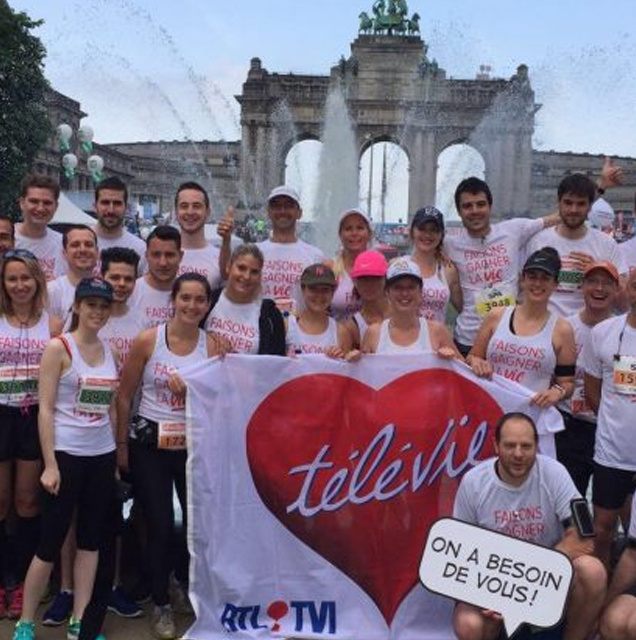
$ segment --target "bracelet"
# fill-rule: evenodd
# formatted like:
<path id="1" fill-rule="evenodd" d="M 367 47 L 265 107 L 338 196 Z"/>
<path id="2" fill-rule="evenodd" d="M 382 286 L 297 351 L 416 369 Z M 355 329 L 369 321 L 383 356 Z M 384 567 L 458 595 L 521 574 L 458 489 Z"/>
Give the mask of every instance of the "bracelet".
<path id="1" fill-rule="evenodd" d="M 550 387 L 557 389 L 560 393 L 560 398 L 562 399 L 564 398 L 566 394 L 566 390 L 560 385 L 556 383 L 555 383 Z"/>

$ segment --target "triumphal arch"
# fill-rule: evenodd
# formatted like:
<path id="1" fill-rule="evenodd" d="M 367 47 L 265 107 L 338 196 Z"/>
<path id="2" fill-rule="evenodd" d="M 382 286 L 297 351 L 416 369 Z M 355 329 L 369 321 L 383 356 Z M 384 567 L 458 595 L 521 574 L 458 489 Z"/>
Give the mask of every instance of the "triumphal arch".
<path id="1" fill-rule="evenodd" d="M 498 215 L 523 214 L 529 212 L 532 160 L 532 137 L 537 106 L 525 65 L 520 65 L 510 79 L 495 79 L 483 72 L 474 79 L 453 79 L 429 56 L 428 47 L 420 35 L 420 15 L 409 13 L 405 0 L 376 0 L 370 12 L 360 12 L 358 37 L 352 42 L 349 58 L 343 57 L 326 76 L 270 73 L 257 58 L 253 58 L 241 94 L 236 96 L 241 108 L 241 179 L 248 200 L 255 204 L 270 187 L 283 183 L 286 154 L 296 142 L 307 139 L 319 139 L 324 122 L 327 94 L 337 86 L 344 94 L 360 156 L 372 143 L 394 141 L 406 152 L 409 162 L 409 212 L 416 206 L 435 202 L 436 174 L 439 154 L 452 144 L 468 143 L 480 153 L 484 161 L 486 179 L 493 190 Z"/>

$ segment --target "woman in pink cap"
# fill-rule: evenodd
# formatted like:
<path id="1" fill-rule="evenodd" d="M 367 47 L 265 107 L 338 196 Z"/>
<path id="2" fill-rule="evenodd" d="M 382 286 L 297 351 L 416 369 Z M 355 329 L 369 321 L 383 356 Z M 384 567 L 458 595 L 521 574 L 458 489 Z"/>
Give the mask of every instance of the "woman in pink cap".
<path id="1" fill-rule="evenodd" d="M 354 314 L 341 323 L 341 343 L 344 350 L 359 349 L 367 329 L 372 324 L 382 322 L 388 315 L 388 302 L 385 292 L 385 285 L 387 269 L 387 263 L 385 257 L 380 252 L 373 250 L 367 250 L 357 256 L 350 274 L 353 286 L 353 297 L 357 300 L 360 307 Z"/>
<path id="2" fill-rule="evenodd" d="M 413 246 L 412 259 L 420 269 L 423 281 L 422 300 L 420 311 L 422 317 L 444 323 L 449 302 L 453 305 L 457 312 L 462 312 L 462 293 L 457 269 L 451 262 L 441 260 L 441 248 L 444 237 L 444 219 L 442 213 L 434 207 L 428 206 L 418 210 L 413 217 L 410 230 L 410 235 Z"/>
<path id="3" fill-rule="evenodd" d="M 329 264 L 336 276 L 337 286 L 331 306 L 331 313 L 337 320 L 342 320 L 352 316 L 360 307 L 360 303 L 353 292 L 353 284 L 351 273 L 356 257 L 367 250 L 372 238 L 371 224 L 367 214 L 363 210 L 356 208 L 345 210 L 340 216 L 339 229 L 339 236 L 342 248 Z"/>

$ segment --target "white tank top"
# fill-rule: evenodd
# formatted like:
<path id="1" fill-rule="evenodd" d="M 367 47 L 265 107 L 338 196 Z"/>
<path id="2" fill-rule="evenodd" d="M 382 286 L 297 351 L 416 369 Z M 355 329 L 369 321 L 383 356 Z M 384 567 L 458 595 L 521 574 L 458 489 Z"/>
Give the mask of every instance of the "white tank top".
<path id="1" fill-rule="evenodd" d="M 118 370 L 120 372 L 129 354 L 133 342 L 140 332 L 144 329 L 140 313 L 138 312 L 137 308 L 129 307 L 128 312 L 121 316 L 115 316 L 111 315 L 105 326 L 100 330 L 99 335 L 102 339 L 106 340 L 111 348 L 117 352 L 117 362 Z"/>
<path id="2" fill-rule="evenodd" d="M 16 407 L 36 405 L 38 401 L 37 387 L 40 361 L 44 350 L 50 339 L 49 324 L 49 315 L 43 310 L 37 323 L 32 327 L 14 327 L 7 320 L 6 316 L 0 316 L 0 404 Z"/>
<path id="3" fill-rule="evenodd" d="M 422 303 L 420 307 L 420 315 L 428 320 L 433 320 L 444 324 L 446 319 L 446 314 L 447 308 L 450 298 L 450 289 L 447 283 L 444 269 L 442 265 L 438 264 L 436 271 L 432 276 L 423 279 L 422 299 Z"/>
<path id="4" fill-rule="evenodd" d="M 541 391 L 549 388 L 556 364 L 556 356 L 552 342 L 552 337 L 558 317 L 555 313 L 550 313 L 544 327 L 539 333 L 529 336 L 521 336 L 513 334 L 510 329 L 510 323 L 512 315 L 516 307 L 506 308 L 498 325 L 488 344 L 486 358 L 493 368 L 494 372 L 518 383 L 535 392 Z"/>
<path id="5" fill-rule="evenodd" d="M 304 332 L 300 326 L 296 317 L 291 314 L 288 319 L 287 340 L 288 347 L 293 353 L 302 354 L 316 354 L 325 353 L 328 348 L 338 345 L 337 328 L 337 322 L 332 318 L 328 318 L 328 327 L 323 333 L 314 335 Z"/>
<path id="6" fill-rule="evenodd" d="M 363 339 L 366 332 L 369 326 L 367 322 L 360 311 L 359 311 L 354 314 L 353 319 L 357 326 L 359 332 L 360 344 L 362 344 Z"/>
<path id="7" fill-rule="evenodd" d="M 168 387 L 168 382 L 173 372 L 188 365 L 196 363 L 207 358 L 207 340 L 205 331 L 200 329 L 197 345 L 189 354 L 182 356 L 177 355 L 171 352 L 166 343 L 167 324 L 157 326 L 155 347 L 152 355 L 147 362 L 143 374 L 139 415 L 156 422 L 162 422 L 185 423 L 185 399 L 174 396 Z"/>
<path id="8" fill-rule="evenodd" d="M 118 382 L 116 366 L 107 342 L 101 340 L 104 356 L 102 364 L 92 367 L 84 361 L 72 335 L 65 333 L 62 337 L 70 353 L 72 363 L 60 378 L 54 414 L 55 450 L 79 456 L 95 456 L 104 454 L 114 450 L 115 446 L 109 411 L 110 403 Z"/>
<path id="9" fill-rule="evenodd" d="M 351 316 L 361 308 L 361 300 L 354 296 L 354 284 L 349 274 L 344 270 L 338 277 L 338 282 L 331 305 L 331 310 L 333 317 L 337 320 L 345 319 Z"/>
<path id="10" fill-rule="evenodd" d="M 421 353 L 433 351 L 430 340 L 427 322 L 424 318 L 419 318 L 420 330 L 418 338 L 412 344 L 405 346 L 395 344 L 391 339 L 389 329 L 390 320 L 386 319 L 381 324 L 380 336 L 377 348 L 375 353 Z"/>
<path id="11" fill-rule="evenodd" d="M 128 303 L 132 307 L 136 308 L 141 315 L 142 322 L 145 329 L 155 327 L 168 321 L 174 314 L 174 309 L 172 304 L 170 291 L 159 290 L 152 287 L 146 282 L 145 276 L 137 279 L 133 293 Z"/>

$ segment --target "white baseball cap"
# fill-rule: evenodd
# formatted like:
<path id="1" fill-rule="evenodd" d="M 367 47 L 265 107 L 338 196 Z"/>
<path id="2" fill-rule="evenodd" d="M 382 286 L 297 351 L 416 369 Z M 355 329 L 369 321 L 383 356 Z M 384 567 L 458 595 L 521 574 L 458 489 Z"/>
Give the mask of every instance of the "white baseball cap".
<path id="1" fill-rule="evenodd" d="M 289 198 L 295 201 L 300 207 L 300 201 L 299 196 L 296 190 L 288 186 L 283 185 L 275 188 L 271 191 L 268 197 L 268 203 L 273 199 L 280 196 L 284 196 Z"/>

